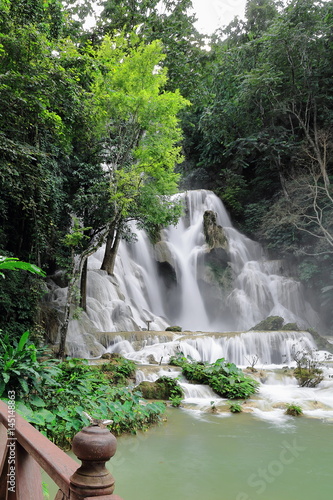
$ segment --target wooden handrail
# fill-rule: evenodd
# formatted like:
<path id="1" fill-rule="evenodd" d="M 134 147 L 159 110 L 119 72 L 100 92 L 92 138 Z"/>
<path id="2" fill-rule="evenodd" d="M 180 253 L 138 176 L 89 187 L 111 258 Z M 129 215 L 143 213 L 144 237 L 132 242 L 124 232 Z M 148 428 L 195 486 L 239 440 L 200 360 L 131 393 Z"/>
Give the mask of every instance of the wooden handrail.
<path id="1" fill-rule="evenodd" d="M 19 415 L 15 413 L 15 429 L 8 425 L 10 410 L 4 402 L 0 400 L 0 500 L 38 500 L 43 498 L 41 491 L 40 467 L 49 475 L 60 489 L 55 499 L 86 500 L 92 497 L 96 500 L 123 500 L 118 496 L 113 494 L 114 481 L 111 475 L 105 468 L 105 463 L 115 453 L 115 437 L 106 429 L 86 427 L 75 436 L 81 444 L 79 458 L 84 463 L 80 466 L 70 457 Z M 101 435 L 103 441 L 112 440 L 112 450 L 109 446 L 100 456 L 95 452 L 93 457 L 89 456 L 89 452 L 97 442 L 96 438 Z M 15 486 L 14 491 L 9 489 L 10 472 L 13 472 Z M 85 486 L 80 481 L 80 470 L 84 470 Z M 11 451 L 16 463 L 10 464 Z M 95 473 L 99 468 L 99 475 Z M 10 469 L 11 465 L 15 469 Z"/>

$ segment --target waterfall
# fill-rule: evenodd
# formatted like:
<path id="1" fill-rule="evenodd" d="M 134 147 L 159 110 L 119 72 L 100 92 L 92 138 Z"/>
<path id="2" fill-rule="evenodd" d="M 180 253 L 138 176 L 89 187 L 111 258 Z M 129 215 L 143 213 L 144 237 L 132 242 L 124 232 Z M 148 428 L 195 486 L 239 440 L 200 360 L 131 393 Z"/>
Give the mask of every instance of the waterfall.
<path id="1" fill-rule="evenodd" d="M 282 264 L 278 262 L 272 263 L 266 259 L 262 247 L 233 228 L 229 217 L 221 201 L 211 191 L 197 190 L 180 194 L 186 212 L 176 226 L 171 226 L 162 231 L 161 241 L 153 247 L 144 231 L 136 229 L 137 241 L 133 243 L 122 241 L 116 261 L 115 274 L 111 277 L 100 269 L 104 248 L 100 249 L 89 259 L 87 313 L 95 329 L 102 331 L 124 331 L 145 329 L 149 320 L 151 330 L 164 330 L 167 325 L 180 325 L 184 330 L 205 331 L 238 331 L 247 330 L 269 315 L 280 315 L 288 322 L 295 322 L 304 327 L 316 327 L 319 318 L 304 297 L 301 284 L 282 274 Z M 222 227 L 226 240 L 226 249 L 210 249 L 205 240 L 203 226 L 203 215 L 207 210 L 216 213 L 217 225 Z M 223 283 L 223 273 L 230 277 L 226 287 Z M 219 252 L 225 254 L 219 262 Z"/>
<path id="2" fill-rule="evenodd" d="M 104 253 L 103 246 L 88 259 L 87 310 L 77 319 L 70 322 L 68 336 L 68 344 L 71 354 L 84 357 L 99 356 L 104 350 L 101 344 L 92 340 L 96 332 L 117 332 L 150 330 L 164 331 L 167 326 L 178 325 L 185 330 L 209 332 L 246 331 L 270 315 L 282 316 L 286 322 L 295 323 L 304 328 L 319 326 L 319 318 L 305 298 L 301 284 L 283 273 L 284 262 L 268 260 L 262 247 L 242 234 L 234 228 L 220 199 L 209 190 L 197 190 L 177 194 L 184 206 L 184 214 L 176 226 L 170 226 L 161 231 L 161 240 L 153 245 L 144 231 L 132 226 L 137 241 L 131 242 L 121 241 L 116 261 L 114 275 L 110 276 L 100 269 Z M 218 235 L 218 241 L 208 245 L 204 231 L 204 215 L 213 213 L 216 221 L 214 228 Z M 54 286 L 49 295 L 49 300 L 60 312 L 64 305 L 66 289 Z"/>

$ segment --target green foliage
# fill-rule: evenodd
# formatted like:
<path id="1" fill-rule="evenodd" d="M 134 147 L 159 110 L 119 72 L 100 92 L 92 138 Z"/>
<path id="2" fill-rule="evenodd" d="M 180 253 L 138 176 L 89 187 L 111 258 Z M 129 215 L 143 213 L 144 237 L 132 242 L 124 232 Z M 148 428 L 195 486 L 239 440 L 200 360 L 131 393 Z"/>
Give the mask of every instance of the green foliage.
<path id="1" fill-rule="evenodd" d="M 179 352 L 179 353 L 170 357 L 169 364 L 173 366 L 177 366 L 181 367 L 188 362 L 188 358 L 184 356 L 184 354 Z M 192 359 L 191 360 L 192 362 Z"/>
<path id="2" fill-rule="evenodd" d="M 181 332 L 182 331 L 182 327 L 178 326 L 170 326 L 166 328 L 165 331 L 177 332 Z"/>
<path id="3" fill-rule="evenodd" d="M 100 369 L 106 376 L 110 381 L 110 383 L 116 384 L 125 384 L 129 378 L 133 377 L 135 373 L 136 367 L 134 362 L 123 357 L 119 355 L 115 355 L 108 363 L 103 363 L 100 367 Z"/>
<path id="4" fill-rule="evenodd" d="M 4 270 L 7 279 L 0 278 L 0 328 L 5 333 L 9 335 L 11 340 L 18 339 L 28 328 L 31 332 L 36 323 L 37 309 L 37 304 L 44 294 L 43 281 L 33 274 L 24 272 L 13 272 L 9 270 Z"/>
<path id="5" fill-rule="evenodd" d="M 183 397 L 181 396 L 174 395 L 169 398 L 171 403 L 171 406 L 174 407 L 178 407 L 180 406 L 183 399 Z"/>
<path id="6" fill-rule="evenodd" d="M 0 279 L 0 328 L 5 333 L 9 335 L 12 340 L 18 339 L 27 329 L 32 327 L 34 322 L 36 311 L 36 301 L 42 296 L 42 283 L 34 277 L 25 275 L 27 273 L 13 273 L 7 274 L 8 271 L 17 270 L 23 270 L 28 271 L 34 275 L 45 276 L 45 273 L 38 267 L 29 263 L 20 261 L 16 258 L 10 257 L 0 256 L 0 278 L 7 276 L 6 282 Z"/>
<path id="7" fill-rule="evenodd" d="M 205 59 L 205 52 L 202 48 L 204 40 L 195 27 L 195 16 L 191 12 L 191 0 L 149 0 L 134 3 L 130 0 L 119 0 L 115 2 L 111 0 L 105 0 L 103 4 L 103 9 L 100 15 L 95 31 L 95 35 L 105 34 L 112 35 L 116 32 L 131 33 L 135 30 L 141 40 L 148 44 L 158 40 L 162 43 L 166 57 L 162 63 L 163 67 L 167 67 L 169 76 L 167 84 L 167 90 L 180 89 L 182 95 L 187 96 L 196 89 L 196 85 L 202 75 Z M 138 41 L 132 39 L 131 42 L 134 46 Z"/>
<path id="8" fill-rule="evenodd" d="M 124 387 L 111 385 L 106 376 L 96 367 L 89 366 L 84 360 L 72 359 L 57 365 L 47 378 L 47 366 L 39 365 L 39 376 L 31 372 L 32 381 L 31 385 L 35 390 L 42 376 L 45 380 L 38 395 L 36 391 L 24 393 L 24 398 L 16 404 L 17 411 L 36 427 L 52 441 L 63 448 L 69 448 L 73 436 L 85 425 L 89 423 L 83 412 L 87 412 L 92 417 L 100 419 L 112 419 L 110 430 L 117 435 L 126 432 L 135 433 L 141 429 L 145 429 L 159 421 L 165 407 L 162 403 L 145 403 L 138 391 L 132 392 Z M 20 380 L 27 379 L 21 372 Z"/>
<path id="9" fill-rule="evenodd" d="M 302 407 L 296 404 L 292 403 L 286 405 L 286 409 L 285 414 L 292 416 L 301 416 L 303 413 Z"/>
<path id="10" fill-rule="evenodd" d="M 39 362 L 37 358 L 42 352 L 37 349 L 29 340 L 29 333 L 27 330 L 20 338 L 18 342 L 16 341 L 11 342 L 8 335 L 4 335 L 0 340 L 0 395 L 5 397 L 8 391 L 15 391 L 17 398 L 25 399 L 32 395 L 38 394 L 42 394 L 44 385 L 50 381 L 50 377 L 57 374 L 57 369 L 52 362 Z"/>
<path id="11" fill-rule="evenodd" d="M 139 385 L 138 390 L 142 392 L 143 396 L 148 399 L 168 400 L 172 401 L 176 404 L 173 406 L 180 406 L 175 403 L 179 402 L 180 403 L 184 395 L 182 390 L 178 383 L 177 379 L 169 377 L 163 376 L 158 378 L 155 382 L 142 381 Z"/>
<path id="12" fill-rule="evenodd" d="M 104 121 L 105 140 L 108 147 L 108 153 L 105 159 L 106 164 L 112 165 L 111 173 L 110 193 L 111 201 L 118 219 L 134 218 L 139 220 L 153 209 L 155 218 L 157 206 L 166 214 L 169 210 L 161 203 L 147 203 L 147 196 L 157 201 L 157 195 L 169 195 L 175 192 L 178 176 L 174 171 L 175 164 L 181 160 L 180 149 L 177 144 L 181 137 L 177 114 L 189 103 L 177 92 L 164 92 L 163 88 L 166 82 L 166 72 L 160 65 L 164 58 L 160 42 L 155 41 L 148 45 L 139 42 L 138 36 L 132 33 L 130 37 L 120 36 L 112 38 L 106 36 L 96 55 L 101 62 L 101 70 L 97 75 L 92 89 L 99 102 L 100 114 Z M 136 39 L 135 50 L 131 47 Z M 156 219 L 155 223 L 163 222 Z"/>
<path id="13" fill-rule="evenodd" d="M 241 413 L 243 411 L 242 408 L 241 404 L 239 403 L 232 402 L 228 402 L 229 408 L 231 413 Z"/>
<path id="14" fill-rule="evenodd" d="M 286 323 L 286 324 L 282 326 L 281 330 L 286 331 L 296 331 L 300 330 L 300 329 L 296 323 Z"/>
<path id="15" fill-rule="evenodd" d="M 316 352 L 313 350 L 302 349 L 298 349 L 293 345 L 292 353 L 292 357 L 296 363 L 296 367 L 294 370 L 294 375 L 298 382 L 301 387 L 315 387 L 324 379 L 323 372 L 321 367 L 321 363 L 317 359 Z"/>
<path id="16" fill-rule="evenodd" d="M 180 354 L 177 358 L 172 358 L 172 364 L 178 363 L 182 368 L 182 374 L 191 382 L 209 385 L 219 396 L 233 399 L 246 398 L 255 393 L 259 384 L 253 379 L 244 375 L 244 373 L 233 363 L 226 362 L 224 358 L 218 359 L 215 363 L 209 364 L 205 362 L 190 362 Z"/>
<path id="17" fill-rule="evenodd" d="M 32 264 L 25 262 L 19 261 L 17 258 L 1 256 L 0 254 L 0 270 L 4 269 L 15 270 L 26 270 L 34 274 L 38 274 L 45 277 L 45 273 L 39 268 L 33 264 Z M 0 276 L 4 277 L 4 274 L 0 272 Z"/>
<path id="18" fill-rule="evenodd" d="M 90 238 L 83 233 L 93 228 L 89 227 L 82 227 L 77 217 L 73 217 L 73 226 L 70 233 L 66 234 L 63 241 L 66 246 L 78 250 L 82 244 L 83 239 L 88 239 Z"/>

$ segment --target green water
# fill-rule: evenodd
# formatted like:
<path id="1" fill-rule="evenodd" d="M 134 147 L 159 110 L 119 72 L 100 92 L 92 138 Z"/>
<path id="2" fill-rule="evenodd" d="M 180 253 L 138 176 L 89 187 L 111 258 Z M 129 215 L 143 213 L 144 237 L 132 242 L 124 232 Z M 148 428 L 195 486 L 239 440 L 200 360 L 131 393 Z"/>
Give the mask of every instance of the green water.
<path id="1" fill-rule="evenodd" d="M 333 424 L 303 417 L 292 419 L 283 427 L 278 427 L 247 414 L 241 414 L 222 417 L 206 414 L 204 420 L 196 418 L 187 411 L 176 409 L 169 412 L 167 423 L 150 430 L 146 433 L 137 437 L 126 436 L 118 439 L 118 451 L 112 462 L 110 469 L 116 480 L 115 492 L 127 500 L 301 500 L 329 500 L 333 498 Z"/>
<path id="2" fill-rule="evenodd" d="M 118 439 L 118 449 L 116 455 L 109 463 L 109 467 L 116 480 L 115 492 L 126 500 L 330 500 L 333 496 L 333 423 L 304 417 L 290 418 L 281 426 L 259 419 L 250 414 L 220 416 L 207 413 L 198 413 L 182 409 L 169 409 L 168 421 L 136 436 L 123 436 Z M 49 487 L 50 498 L 54 498 L 54 489 Z"/>

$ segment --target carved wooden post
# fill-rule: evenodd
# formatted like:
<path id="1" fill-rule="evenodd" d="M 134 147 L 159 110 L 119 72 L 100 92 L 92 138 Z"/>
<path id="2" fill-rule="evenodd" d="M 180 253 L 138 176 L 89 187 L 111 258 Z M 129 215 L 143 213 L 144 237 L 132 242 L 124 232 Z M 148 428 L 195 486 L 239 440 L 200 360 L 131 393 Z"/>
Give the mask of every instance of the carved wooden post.
<path id="1" fill-rule="evenodd" d="M 74 498 L 80 500 L 89 497 L 104 497 L 111 500 L 121 499 L 117 496 L 112 494 L 114 490 L 114 479 L 110 472 L 106 469 L 105 464 L 115 453 L 117 445 L 116 439 L 108 429 L 95 425 L 85 427 L 73 438 L 72 449 L 75 454 L 83 463 L 70 478 L 70 491 L 74 494 Z"/>

